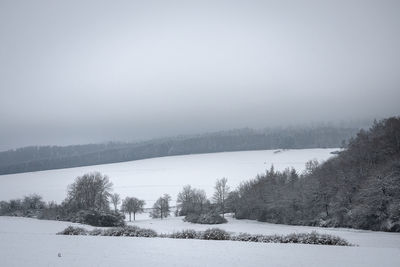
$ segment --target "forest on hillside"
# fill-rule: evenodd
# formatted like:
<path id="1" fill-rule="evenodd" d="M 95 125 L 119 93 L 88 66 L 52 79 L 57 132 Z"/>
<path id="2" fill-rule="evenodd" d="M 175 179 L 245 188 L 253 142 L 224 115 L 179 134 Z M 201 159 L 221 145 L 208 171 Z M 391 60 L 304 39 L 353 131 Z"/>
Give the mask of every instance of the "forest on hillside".
<path id="1" fill-rule="evenodd" d="M 0 174 L 7 174 L 54 169 L 120 162 L 166 156 L 233 151 L 277 149 L 335 148 L 343 146 L 343 140 L 347 140 L 358 132 L 359 128 L 328 126 L 316 126 L 314 127 L 294 127 L 257 130 L 251 129 L 243 129 L 212 133 L 194 136 L 183 136 L 171 138 L 157 139 L 135 143 L 115 143 L 62 146 L 33 146 L 0 152 Z"/>
<path id="2" fill-rule="evenodd" d="M 203 224 L 218 224 L 226 222 L 224 213 L 233 213 L 236 219 L 250 219 L 281 224 L 322 226 L 327 227 L 345 227 L 384 231 L 400 232 L 400 117 L 392 117 L 373 124 L 369 130 L 360 130 L 355 137 L 350 139 L 345 148 L 335 156 L 322 163 L 312 160 L 307 162 L 305 171 L 299 174 L 293 167 L 282 171 L 276 171 L 273 166 L 263 175 L 241 183 L 237 188 L 230 190 L 227 178 L 217 179 L 215 186 L 215 191 L 211 199 L 207 197 L 204 190 L 185 185 L 177 197 L 175 215 L 185 216 L 184 221 Z M 106 226 L 123 224 L 123 213 L 132 213 L 135 220 L 135 212 L 142 212 L 145 202 L 134 197 L 128 197 L 122 201 L 116 193 L 112 194 L 112 184 L 107 176 L 97 173 L 90 173 L 76 178 L 75 183 L 68 187 L 68 196 L 60 205 L 53 202 L 47 204 L 42 201 L 40 196 L 34 194 L 20 199 L 0 202 L 0 215 L 31 216 L 47 219 L 60 219 L 69 221 L 90 222 L 95 225 Z M 171 197 L 166 193 L 155 202 L 150 215 L 154 218 L 169 217 Z M 118 212 L 118 204 L 122 202 L 122 209 Z M 112 203 L 115 210 L 109 209 Z"/>
<path id="3" fill-rule="evenodd" d="M 375 123 L 368 131 L 362 130 L 348 142 L 347 148 L 338 155 L 321 164 L 314 161 L 308 162 L 305 173 L 299 175 L 293 168 L 282 172 L 276 171 L 272 167 L 266 174 L 241 184 L 238 189 L 232 192 L 229 197 L 229 209 L 235 213 L 236 218 L 251 219 L 276 223 L 356 228 L 400 232 L 400 117 L 393 117 Z"/>

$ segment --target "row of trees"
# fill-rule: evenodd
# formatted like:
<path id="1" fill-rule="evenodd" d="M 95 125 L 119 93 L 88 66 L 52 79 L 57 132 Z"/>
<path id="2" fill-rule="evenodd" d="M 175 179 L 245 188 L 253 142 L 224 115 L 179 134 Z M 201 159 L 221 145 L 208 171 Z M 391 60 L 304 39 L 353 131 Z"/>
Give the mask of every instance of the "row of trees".
<path id="1" fill-rule="evenodd" d="M 75 182 L 69 186 L 67 200 L 64 202 L 71 211 L 86 210 L 92 210 L 106 212 L 110 212 L 110 204 L 112 204 L 114 208 L 114 213 L 119 213 L 118 205 L 122 203 L 120 212 L 129 214 L 129 221 L 132 221 L 132 214 L 135 221 L 136 217 L 136 214 L 144 212 L 145 201 L 134 197 L 126 197 L 122 202 L 118 193 L 111 193 L 112 189 L 112 184 L 109 180 L 108 176 L 96 172 L 94 173 L 89 173 L 76 178 Z M 166 210 L 167 207 L 169 211 L 169 200 L 168 195 L 163 195 L 154 205 L 152 217 L 157 218 L 161 218 L 165 217 L 169 214 Z"/>
<path id="2" fill-rule="evenodd" d="M 126 197 L 122 202 L 119 195 L 115 193 L 111 195 L 112 185 L 107 176 L 97 173 L 89 173 L 77 178 L 73 184 L 69 186 L 67 198 L 65 202 L 70 209 L 75 211 L 82 210 L 110 211 L 110 203 L 114 208 L 114 212 L 118 212 L 118 205 L 122 203 L 120 212 L 129 214 L 129 221 L 136 219 L 136 214 L 144 212 L 145 201 L 134 197 Z M 178 194 L 177 203 L 177 214 L 181 216 L 185 216 L 189 214 L 203 214 L 213 209 L 224 215 L 227 209 L 227 201 L 230 190 L 225 177 L 216 181 L 215 192 L 212 198 L 212 202 L 208 200 L 204 190 L 195 189 L 188 185 L 184 187 L 182 191 Z M 154 204 L 149 215 L 153 218 L 165 218 L 169 216 L 171 212 L 171 197 L 167 194 L 163 194 Z"/>
<path id="3" fill-rule="evenodd" d="M 51 205 L 52 205 L 52 203 L 46 204 L 42 199 L 42 197 L 36 194 L 31 194 L 33 195 L 26 196 L 22 199 L 15 199 L 8 201 L 1 201 L 0 204 L 0 215 L 7 215 L 11 212 L 10 211 L 14 212 L 14 215 L 21 216 L 33 216 L 36 212 L 37 211 L 41 210 Z"/>
<path id="4" fill-rule="evenodd" d="M 248 129 L 242 129 L 212 133 L 202 135 L 160 139 L 136 143 L 117 143 L 82 145 L 67 146 L 63 147 L 56 146 L 28 147 L 0 152 L 0 174 L 6 174 L 83 166 L 120 162 L 156 157 L 228 151 L 256 150 L 290 148 L 302 148 L 339 147 L 342 140 L 346 140 L 355 134 L 360 128 L 320 125 L 313 127 L 272 128 L 260 130 Z"/>
<path id="5" fill-rule="evenodd" d="M 31 216 L 52 219 L 70 220 L 76 214 L 82 211 L 93 211 L 99 213 L 108 213 L 117 214 L 121 212 L 129 215 L 129 221 L 136 219 L 136 214 L 144 212 L 145 201 L 134 197 L 126 197 L 122 201 L 118 193 L 111 193 L 113 185 L 107 176 L 97 172 L 85 174 L 76 178 L 75 182 L 68 187 L 68 191 L 66 199 L 59 205 L 53 202 L 49 203 L 45 203 L 40 196 L 35 194 L 27 196 L 22 199 L 15 199 L 8 202 L 4 201 L 0 202 L 0 215 Z M 194 189 L 190 185 L 184 186 L 183 190 L 178 194 L 176 215 L 185 216 L 189 214 L 204 214 L 212 210 L 225 214 L 227 208 L 226 203 L 230 189 L 227 185 L 227 178 L 217 180 L 215 187 L 215 192 L 212 201 L 208 200 L 204 190 Z M 154 204 L 150 212 L 152 218 L 165 218 L 171 215 L 171 197 L 167 194 L 163 194 Z M 109 209 L 111 204 L 114 210 Z M 118 208 L 121 203 L 120 211 Z"/>
<path id="6" fill-rule="evenodd" d="M 282 172 L 276 171 L 272 168 L 263 175 L 241 184 L 238 189 L 231 193 L 227 202 L 230 210 L 235 213 L 237 218 L 245 218 L 278 223 L 346 227 L 391 231 L 400 231 L 400 118 L 390 118 L 376 123 L 367 131 L 360 131 L 356 138 L 350 140 L 346 149 L 337 156 L 321 164 L 311 160 L 307 165 L 305 172 L 300 175 L 293 169 L 288 169 Z"/>

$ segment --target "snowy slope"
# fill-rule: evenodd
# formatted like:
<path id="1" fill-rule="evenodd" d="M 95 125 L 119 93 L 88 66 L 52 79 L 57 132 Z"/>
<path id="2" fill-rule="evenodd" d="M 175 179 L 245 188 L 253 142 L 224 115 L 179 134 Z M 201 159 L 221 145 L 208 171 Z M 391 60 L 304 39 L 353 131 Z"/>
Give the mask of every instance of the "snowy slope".
<path id="1" fill-rule="evenodd" d="M 178 192 L 187 184 L 200 188 L 205 189 L 208 195 L 212 195 L 214 183 L 217 178 L 227 177 L 229 183 L 232 188 L 236 187 L 239 183 L 250 178 L 254 178 L 258 174 L 263 173 L 273 164 L 279 170 L 292 166 L 300 171 L 304 170 L 304 165 L 308 160 L 315 159 L 322 161 L 332 156 L 330 152 L 338 149 L 304 149 L 300 150 L 285 150 L 278 153 L 274 150 L 216 153 L 166 157 L 119 163 L 64 169 L 6 175 L 0 175 L 0 200 L 8 200 L 12 198 L 19 198 L 30 193 L 37 193 L 43 196 L 46 201 L 54 200 L 60 203 L 65 197 L 68 184 L 72 183 L 76 177 L 90 171 L 98 171 L 109 176 L 114 185 L 114 191 L 118 193 L 123 197 L 128 196 L 134 196 L 145 200 L 150 207 L 161 194 L 168 193 L 175 199 Z"/>
<path id="2" fill-rule="evenodd" d="M 0 217 L 0 250 L 1 266 L 150 266 L 283 266 L 301 266 L 314 267 L 318 266 L 331 267 L 335 266 L 390 267 L 400 266 L 400 247 L 344 247 L 292 244 L 272 244 L 223 241 L 187 240 L 148 238 L 73 236 L 60 236 L 53 234 L 63 228 L 70 223 L 51 221 L 41 221 L 33 219 L 21 218 Z M 398 239 L 398 235 L 393 235 L 393 238 Z"/>

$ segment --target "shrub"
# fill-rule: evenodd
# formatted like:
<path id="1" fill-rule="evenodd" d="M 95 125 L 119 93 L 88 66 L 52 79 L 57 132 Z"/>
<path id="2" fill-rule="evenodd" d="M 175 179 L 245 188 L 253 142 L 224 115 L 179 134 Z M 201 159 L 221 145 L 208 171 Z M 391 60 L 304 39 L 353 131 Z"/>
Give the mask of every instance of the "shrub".
<path id="1" fill-rule="evenodd" d="M 216 212 L 215 211 L 211 211 L 211 212 L 204 214 L 199 215 L 195 214 L 190 214 L 185 217 L 184 220 L 185 221 L 193 223 L 204 224 L 220 224 L 225 223 L 228 221 L 226 219 L 221 216 Z"/>
<path id="2" fill-rule="evenodd" d="M 157 233 L 153 230 L 140 228 L 136 226 L 117 227 L 113 228 L 105 229 L 93 229 L 92 231 L 88 231 L 80 227 L 76 227 L 70 226 L 57 234 L 64 235 L 81 235 L 104 236 L 118 236 L 141 237 L 158 237 Z"/>
<path id="3" fill-rule="evenodd" d="M 187 215 L 186 215 L 184 219 L 182 220 L 186 222 L 197 223 L 199 219 L 200 215 L 192 213 Z"/>
<path id="4" fill-rule="evenodd" d="M 283 236 L 275 235 L 253 235 L 245 233 L 242 233 L 236 236 L 232 236 L 231 239 L 233 241 L 257 242 L 268 243 L 291 243 L 312 244 L 325 245 L 348 246 L 352 246 L 349 242 L 337 236 L 330 235 L 324 234 L 320 234 L 314 231 L 310 233 L 294 233 Z"/>
<path id="5" fill-rule="evenodd" d="M 185 230 L 166 235 L 168 234 L 162 234 L 158 235 L 154 230 L 148 229 L 143 229 L 136 226 L 117 227 L 106 229 L 95 229 L 91 231 L 88 231 L 80 227 L 69 226 L 64 231 L 57 233 L 60 235 L 81 235 L 104 236 L 115 236 L 138 237 L 156 237 L 182 239 L 192 239 L 215 240 L 226 240 L 248 242 L 273 243 L 293 243 L 310 244 L 325 245 L 348 246 L 354 246 L 347 241 L 336 236 L 325 234 L 320 234 L 314 231 L 310 233 L 294 233 L 282 236 L 276 235 L 254 235 L 246 233 L 242 233 L 238 235 L 231 236 L 228 232 L 218 228 L 212 228 L 202 232 L 197 232 L 194 230 Z"/>
<path id="6" fill-rule="evenodd" d="M 94 236 L 101 236 L 103 234 L 103 230 L 101 229 L 96 228 L 89 232 L 89 235 Z"/>
<path id="7" fill-rule="evenodd" d="M 153 230 L 152 229 L 148 229 L 140 228 L 136 226 L 128 226 L 122 228 L 124 231 L 124 236 L 139 237 L 157 237 L 157 233 Z"/>
<path id="8" fill-rule="evenodd" d="M 120 227 L 125 225 L 124 219 L 123 215 L 115 212 L 111 213 L 101 212 L 95 211 L 81 210 L 74 215 L 76 216 L 72 216 L 71 221 L 79 223 L 88 224 L 93 226 L 108 227 L 117 226 L 115 227 Z"/>
<path id="9" fill-rule="evenodd" d="M 260 235 L 253 235 L 246 233 L 240 233 L 239 235 L 233 236 L 231 238 L 232 241 L 236 241 L 253 242 L 260 242 Z"/>
<path id="10" fill-rule="evenodd" d="M 157 237 L 157 233 L 153 230 L 140 228 L 136 226 L 128 226 L 124 227 L 119 227 L 102 230 L 99 234 L 99 229 L 95 229 L 90 233 L 94 232 L 93 235 L 112 236 L 119 236 L 140 237 Z"/>
<path id="11" fill-rule="evenodd" d="M 104 236 L 123 236 L 124 234 L 124 232 L 122 228 L 109 228 L 111 229 L 107 229 L 103 230 L 101 235 Z"/>
<path id="12" fill-rule="evenodd" d="M 198 239 L 200 235 L 194 230 L 188 229 L 190 230 L 185 230 L 177 232 L 175 232 L 169 235 L 166 236 L 170 238 L 181 239 Z"/>
<path id="13" fill-rule="evenodd" d="M 201 233 L 200 238 L 200 239 L 211 240 L 229 240 L 231 237 L 229 233 L 221 229 L 217 228 L 210 228 L 212 229 L 208 229 Z"/>
<path id="14" fill-rule="evenodd" d="M 204 214 L 199 217 L 198 223 L 203 224 L 219 224 L 226 223 L 227 221 L 226 219 L 221 216 L 216 212 L 209 212 L 211 213 Z"/>
<path id="15" fill-rule="evenodd" d="M 61 235 L 87 235 L 88 233 L 89 232 L 85 229 L 80 227 L 76 227 L 70 226 L 68 227 L 62 231 L 56 234 Z"/>

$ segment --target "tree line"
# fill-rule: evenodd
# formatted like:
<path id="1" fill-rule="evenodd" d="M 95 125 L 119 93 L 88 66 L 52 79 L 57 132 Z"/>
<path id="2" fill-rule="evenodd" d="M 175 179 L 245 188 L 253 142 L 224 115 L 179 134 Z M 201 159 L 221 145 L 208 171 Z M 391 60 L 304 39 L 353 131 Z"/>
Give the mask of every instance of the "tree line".
<path id="1" fill-rule="evenodd" d="M 85 174 L 76 178 L 74 183 L 68 186 L 67 197 L 60 205 L 52 201 L 47 203 L 43 201 L 42 196 L 35 194 L 30 195 L 20 199 L 13 199 L 9 201 L 0 201 L 0 215 L 31 217 L 42 219 L 47 219 L 60 220 L 91 224 L 97 226 L 121 226 L 125 225 L 125 214 L 129 214 L 129 221 L 136 220 L 136 214 L 144 212 L 145 201 L 132 196 L 127 196 L 123 201 L 118 193 L 111 193 L 113 185 L 107 176 L 97 172 Z M 222 207 L 221 211 L 223 215 L 225 211 L 224 202 L 228 195 L 227 179 L 224 178 L 216 182 L 215 204 L 210 202 L 207 198 L 203 190 L 197 190 L 193 189 L 189 186 L 185 186 L 178 197 L 178 208 L 175 214 L 180 216 L 197 213 L 200 214 L 212 211 L 216 212 L 216 208 Z M 163 219 L 171 215 L 171 197 L 167 194 L 163 194 L 153 205 L 149 214 L 151 218 L 158 218 Z"/>
<path id="2" fill-rule="evenodd" d="M 361 130 L 355 138 L 350 139 L 345 148 L 336 156 L 322 163 L 312 160 L 307 163 L 304 173 L 298 173 L 293 167 L 282 171 L 276 171 L 273 166 L 262 175 L 242 183 L 235 190 L 230 190 L 226 178 L 217 180 L 212 198 L 208 199 L 204 190 L 193 188 L 189 185 L 185 185 L 177 197 L 177 207 L 175 214 L 179 216 L 185 216 L 185 220 L 197 223 L 225 223 L 224 213 L 230 212 L 238 219 L 253 219 L 267 222 L 288 224 L 345 227 L 400 232 L 400 117 L 393 117 L 374 123 L 369 130 Z M 119 194 L 112 194 L 112 184 L 107 176 L 97 173 L 90 173 L 79 177 L 68 188 L 67 198 L 59 205 L 53 202 L 45 204 L 38 195 L 27 196 L 23 199 L 0 202 L 0 215 L 8 215 L 33 216 L 78 221 L 83 217 L 94 224 L 119 224 L 123 218 L 122 214 L 126 213 L 135 220 L 135 214 L 143 212 L 145 201 L 132 197 L 128 197 L 121 201 Z M 171 214 L 171 197 L 166 193 L 154 203 L 150 216 L 163 219 Z M 121 202 L 121 211 L 117 208 Z M 111 205 L 115 208 L 112 212 Z"/>
<path id="3" fill-rule="evenodd" d="M 75 145 L 62 147 L 58 146 L 35 146 L 0 152 L 0 174 L 6 174 L 73 167 L 120 162 L 165 156 L 232 151 L 277 149 L 323 148 L 335 148 L 340 147 L 343 141 L 356 134 L 359 128 L 355 127 L 322 126 L 302 127 L 272 128 L 260 130 L 243 129 L 212 133 L 194 136 L 183 136 L 172 138 L 157 139 L 138 143 L 116 143 L 81 145 Z"/>
<path id="4" fill-rule="evenodd" d="M 305 173 L 299 174 L 293 169 L 287 169 L 281 172 L 275 171 L 273 167 L 264 174 L 241 184 L 229 197 L 229 207 L 238 219 L 253 219 L 276 223 L 358 228 L 374 230 L 393 231 L 400 232 L 400 117 L 393 117 L 375 123 L 368 131 L 362 130 L 348 142 L 347 148 L 334 157 L 321 164 L 314 161 L 308 162 Z"/>

